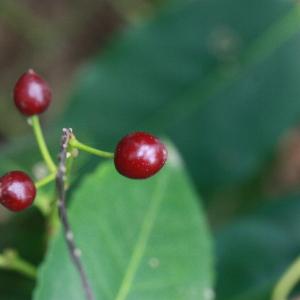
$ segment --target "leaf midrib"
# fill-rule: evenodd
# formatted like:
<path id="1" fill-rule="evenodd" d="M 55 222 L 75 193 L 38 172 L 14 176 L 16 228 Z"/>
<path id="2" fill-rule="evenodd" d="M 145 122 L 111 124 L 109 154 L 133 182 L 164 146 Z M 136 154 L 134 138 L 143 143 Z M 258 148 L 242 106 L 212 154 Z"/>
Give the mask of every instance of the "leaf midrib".
<path id="1" fill-rule="evenodd" d="M 166 176 L 160 176 L 157 186 L 153 194 L 152 201 L 151 200 L 146 214 L 138 236 L 137 241 L 133 249 L 132 255 L 129 261 L 129 263 L 118 291 L 116 295 L 115 300 L 125 300 L 129 294 L 136 274 L 138 270 L 141 261 L 145 252 L 150 235 L 153 228 L 158 211 L 163 199 L 163 195 L 167 184 L 167 180 Z"/>

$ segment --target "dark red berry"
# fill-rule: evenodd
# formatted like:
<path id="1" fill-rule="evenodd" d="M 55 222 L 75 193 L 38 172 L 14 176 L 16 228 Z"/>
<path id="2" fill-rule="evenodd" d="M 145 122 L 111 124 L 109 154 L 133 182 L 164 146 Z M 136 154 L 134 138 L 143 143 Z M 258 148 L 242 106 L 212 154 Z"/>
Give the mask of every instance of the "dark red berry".
<path id="1" fill-rule="evenodd" d="M 119 173 L 127 177 L 135 179 L 142 179 L 147 178 L 153 175 L 159 171 L 164 165 L 166 161 L 167 157 L 167 151 L 165 146 L 161 143 L 159 139 L 152 135 L 144 132 L 135 132 L 124 137 L 118 144 L 115 151 L 115 156 L 114 158 L 115 166 Z"/>
<path id="2" fill-rule="evenodd" d="M 14 91 L 14 100 L 15 104 L 21 113 L 27 116 L 37 115 L 43 113 L 48 107 L 51 101 L 52 95 L 50 88 L 46 82 L 37 74 L 31 69 L 24 74 L 20 77 L 15 86 Z"/>
<path id="3" fill-rule="evenodd" d="M 19 211 L 23 210 L 27 208 L 31 205 L 35 198 L 36 194 L 36 189 L 34 184 L 30 177 L 25 173 L 21 171 L 13 171 L 6 174 L 0 178 L 0 203 L 8 209 L 12 211 Z"/>

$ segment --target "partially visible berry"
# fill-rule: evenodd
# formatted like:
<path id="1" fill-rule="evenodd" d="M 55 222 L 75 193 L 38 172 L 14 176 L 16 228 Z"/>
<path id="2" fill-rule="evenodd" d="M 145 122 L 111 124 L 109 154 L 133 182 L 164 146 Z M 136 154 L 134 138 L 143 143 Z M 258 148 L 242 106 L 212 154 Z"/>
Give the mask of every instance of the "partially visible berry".
<path id="1" fill-rule="evenodd" d="M 165 146 L 159 139 L 152 135 L 144 132 L 136 132 L 123 137 L 116 147 L 114 159 L 115 166 L 118 172 L 123 175 L 130 178 L 137 179 L 143 179 L 152 176 L 160 170 L 164 165 L 167 159 L 167 150 Z"/>
<path id="2" fill-rule="evenodd" d="M 14 100 L 15 104 L 18 109 L 23 115 L 30 116 L 40 114 L 44 112 L 48 107 L 50 103 L 52 98 L 52 94 L 51 90 L 46 81 L 31 69 L 30 69 L 20 77 L 15 86 L 14 91 Z"/>
<path id="3" fill-rule="evenodd" d="M 34 200 L 36 195 L 36 188 L 33 182 L 29 176 L 25 173 L 21 171 L 11 171 L 0 178 L 0 203 L 10 210 L 15 212 L 24 210 L 30 206 Z"/>

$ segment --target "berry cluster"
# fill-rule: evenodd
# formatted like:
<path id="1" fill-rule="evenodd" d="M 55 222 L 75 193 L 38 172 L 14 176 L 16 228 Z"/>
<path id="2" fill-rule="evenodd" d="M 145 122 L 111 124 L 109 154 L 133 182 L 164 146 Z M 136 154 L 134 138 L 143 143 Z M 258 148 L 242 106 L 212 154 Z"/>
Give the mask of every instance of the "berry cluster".
<path id="1" fill-rule="evenodd" d="M 39 114 L 45 111 L 48 107 L 51 101 L 52 95 L 51 91 L 47 83 L 37 74 L 31 69 L 20 77 L 15 86 L 13 95 L 15 104 L 18 109 L 23 115 L 30 116 Z M 36 195 L 36 188 L 34 183 L 28 174 L 18 170 L 7 173 L 0 178 L 0 203 L 8 209 L 15 212 L 17 211 L 21 211 L 32 205 Z"/>
<path id="2" fill-rule="evenodd" d="M 167 151 L 165 145 L 161 143 L 159 139 L 149 133 L 141 132 L 135 132 L 123 137 L 117 145 L 114 154 L 112 154 L 117 171 L 124 176 L 134 179 L 144 179 L 152 176 L 158 172 L 164 165 L 167 159 Z M 14 102 L 18 110 L 24 115 L 28 117 L 39 115 L 45 111 L 50 105 L 52 98 L 52 92 L 47 82 L 31 69 L 20 77 L 15 86 L 14 91 Z M 12 211 L 20 211 L 25 209 L 33 203 L 36 195 L 36 186 L 30 177 L 25 173 L 21 171 L 11 171 L 0 178 L 0 203 Z M 94 149 L 93 153 L 102 151 Z M 85 148 L 93 149 L 90 146 Z"/>

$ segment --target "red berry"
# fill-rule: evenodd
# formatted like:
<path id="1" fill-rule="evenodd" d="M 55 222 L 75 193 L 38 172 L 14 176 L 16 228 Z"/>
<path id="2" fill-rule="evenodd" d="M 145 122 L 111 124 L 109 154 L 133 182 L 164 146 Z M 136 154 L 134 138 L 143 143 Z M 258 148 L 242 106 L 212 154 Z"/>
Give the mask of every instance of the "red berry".
<path id="1" fill-rule="evenodd" d="M 50 88 L 46 82 L 37 74 L 31 69 L 24 74 L 20 77 L 15 86 L 14 91 L 14 101 L 16 106 L 23 115 L 30 116 L 43 113 L 48 107 L 51 101 L 52 95 Z"/>
<path id="2" fill-rule="evenodd" d="M 31 205 L 35 198 L 36 194 L 36 189 L 34 184 L 30 177 L 25 173 L 21 171 L 13 171 L 6 174 L 0 178 L 0 203 L 10 210 L 13 211 L 20 211 L 25 209 Z"/>
<path id="3" fill-rule="evenodd" d="M 166 161 L 167 157 L 167 151 L 165 146 L 161 143 L 159 139 L 152 135 L 144 132 L 137 132 L 130 134 L 121 139 L 116 148 L 114 160 L 117 171 L 121 174 L 127 177 L 135 179 L 142 179 L 147 178 L 153 175 L 159 171 L 164 165 Z"/>

